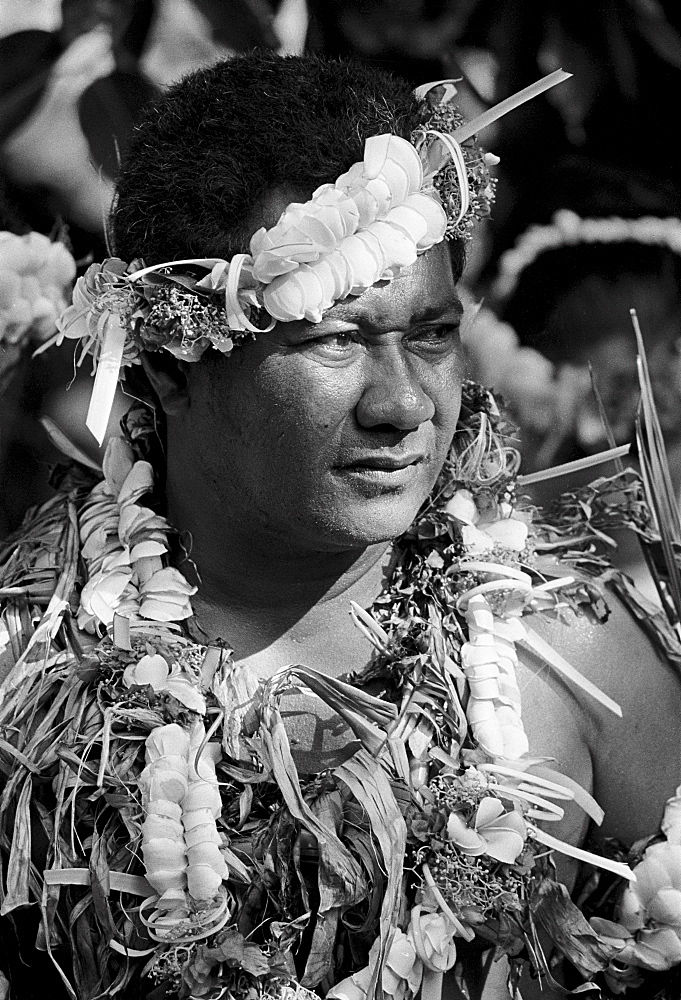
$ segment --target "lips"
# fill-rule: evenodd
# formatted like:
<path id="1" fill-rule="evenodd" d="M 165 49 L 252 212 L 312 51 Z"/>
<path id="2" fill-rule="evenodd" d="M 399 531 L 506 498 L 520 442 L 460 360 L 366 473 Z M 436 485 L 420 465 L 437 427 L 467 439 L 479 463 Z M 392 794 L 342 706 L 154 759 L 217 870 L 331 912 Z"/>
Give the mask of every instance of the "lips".
<path id="1" fill-rule="evenodd" d="M 378 455 L 363 455 L 352 461 L 342 463 L 341 468 L 350 469 L 371 469 L 390 472 L 404 469 L 412 465 L 420 464 L 426 458 L 421 454 L 393 455 L 385 454 Z"/>
<path id="2" fill-rule="evenodd" d="M 405 469 L 411 465 L 418 465 L 425 459 L 424 455 L 415 452 L 407 455 L 392 455 L 383 453 L 376 455 L 360 455 L 348 462 L 340 462 L 338 467 L 344 469 L 378 469 L 389 472 L 399 469 Z"/>

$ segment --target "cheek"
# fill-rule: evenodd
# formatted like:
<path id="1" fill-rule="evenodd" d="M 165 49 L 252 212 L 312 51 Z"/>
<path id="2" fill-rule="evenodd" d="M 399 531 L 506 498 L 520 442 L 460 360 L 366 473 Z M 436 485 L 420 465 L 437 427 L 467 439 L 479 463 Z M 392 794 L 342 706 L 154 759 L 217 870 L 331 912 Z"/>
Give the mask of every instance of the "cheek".
<path id="1" fill-rule="evenodd" d="M 464 373 L 464 363 L 460 349 L 431 375 L 429 392 L 435 408 L 434 422 L 437 428 L 445 434 L 454 435 L 460 412 L 462 388 Z"/>
<path id="2" fill-rule="evenodd" d="M 315 451 L 321 450 L 333 440 L 344 423 L 353 414 L 358 398 L 357 377 L 349 370 L 331 370 L 310 362 L 299 356 L 262 365 L 259 370 L 256 389 L 258 401 L 264 420 L 268 421 L 278 436 L 284 434 L 290 447 L 308 447 L 310 451 L 307 456 L 309 460 Z"/>

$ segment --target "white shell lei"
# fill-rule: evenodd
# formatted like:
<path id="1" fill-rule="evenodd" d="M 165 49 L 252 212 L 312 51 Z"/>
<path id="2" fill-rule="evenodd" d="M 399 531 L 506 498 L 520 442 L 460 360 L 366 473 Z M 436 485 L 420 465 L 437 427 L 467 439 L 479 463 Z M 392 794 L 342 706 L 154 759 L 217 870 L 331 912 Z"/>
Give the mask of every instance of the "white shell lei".
<path id="1" fill-rule="evenodd" d="M 180 622 L 193 614 L 189 598 L 196 591 L 175 568 L 163 566 L 161 557 L 167 553 L 169 525 L 166 520 L 138 502 L 153 486 L 153 469 L 148 462 L 134 460 L 132 450 L 122 438 L 111 438 L 103 463 L 104 479 L 92 490 L 79 515 L 79 527 L 83 558 L 87 566 L 88 580 L 81 594 L 78 624 L 84 630 L 94 633 L 97 622 L 109 627 L 116 612 L 132 621 Z"/>
<path id="2" fill-rule="evenodd" d="M 529 745 L 521 717 L 521 700 L 515 672 L 518 659 L 514 643 L 525 636 L 525 630 L 518 618 L 501 619 L 493 614 L 490 605 L 482 593 L 470 597 L 466 604 L 465 613 L 470 639 L 461 649 L 462 667 L 469 684 L 470 698 L 466 713 L 475 740 L 490 756 L 516 760 L 529 751 Z"/>
<path id="3" fill-rule="evenodd" d="M 198 721 L 189 732 L 176 723 L 156 727 L 146 741 L 146 766 L 139 779 L 145 817 L 142 828 L 142 851 L 148 880 L 159 896 L 147 901 L 145 920 L 150 936 L 160 942 L 199 939 L 215 932 L 227 921 L 229 914 L 222 886 L 230 871 L 220 852 L 221 839 L 215 822 L 221 811 L 221 800 L 214 767 L 221 754 L 218 744 L 206 744 L 206 733 L 202 723 Z"/>

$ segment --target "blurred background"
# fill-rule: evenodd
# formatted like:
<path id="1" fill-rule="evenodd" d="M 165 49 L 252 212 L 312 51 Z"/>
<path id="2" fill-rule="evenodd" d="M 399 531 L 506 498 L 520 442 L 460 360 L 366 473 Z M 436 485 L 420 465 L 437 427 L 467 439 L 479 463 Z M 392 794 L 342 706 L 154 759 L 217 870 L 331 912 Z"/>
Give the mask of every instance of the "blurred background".
<path id="1" fill-rule="evenodd" d="M 499 391 L 521 428 L 525 472 L 581 457 L 608 446 L 592 383 L 594 379 L 616 442 L 631 441 L 637 403 L 635 344 L 629 310 L 634 306 L 641 322 L 676 489 L 681 489 L 681 180 L 674 147 L 681 86 L 681 6 L 672 0 L 550 0 L 538 6 L 515 0 L 59 0 L 0 0 L 0 241 L 0 538 L 19 524 L 27 507 L 49 496 L 49 473 L 59 456 L 38 418 L 46 415 L 96 462 L 102 454 L 83 427 L 91 381 L 90 367 L 75 368 L 72 344 L 33 358 L 31 348 L 44 339 L 60 295 L 66 300 L 73 280 L 66 261 L 45 263 L 45 248 L 17 255 L 17 239 L 36 233 L 67 245 L 77 273 L 108 255 L 104 230 L 117 165 L 145 103 L 188 71 L 255 46 L 293 53 L 307 50 L 354 57 L 388 69 L 416 84 L 447 78 L 457 79 L 458 102 L 472 116 L 560 66 L 573 78 L 486 130 L 482 144 L 501 157 L 494 216 L 484 223 L 470 255 L 462 289 L 468 306 L 464 337 L 470 375 Z M 42 266 L 53 276 L 52 313 L 40 293 Z M 546 500 L 565 483 L 554 481 L 536 489 L 537 500 Z M 114 427 L 127 403 L 121 395 L 111 420 Z"/>

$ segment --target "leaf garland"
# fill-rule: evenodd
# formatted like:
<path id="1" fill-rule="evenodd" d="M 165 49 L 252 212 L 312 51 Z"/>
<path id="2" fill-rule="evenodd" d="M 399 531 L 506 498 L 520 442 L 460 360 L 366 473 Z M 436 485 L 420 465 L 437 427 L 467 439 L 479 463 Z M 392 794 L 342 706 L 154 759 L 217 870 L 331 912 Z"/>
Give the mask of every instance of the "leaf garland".
<path id="1" fill-rule="evenodd" d="M 467 718 L 469 690 L 458 656 L 467 636 L 458 600 L 489 577 L 467 556 L 462 524 L 446 507 L 461 490 L 468 491 L 480 516 L 492 522 L 514 501 L 518 458 L 511 428 L 487 391 L 466 383 L 459 432 L 436 487 L 408 532 L 394 544 L 389 585 L 363 620 L 377 644 L 370 662 L 342 679 L 332 678 L 297 664 L 255 688 L 234 674 L 229 649 L 208 649 L 175 623 L 132 622 L 122 646 L 115 643 L 115 621 L 107 634 L 84 635 L 73 626 L 84 578 L 76 525 L 92 498 L 91 483 L 76 485 L 31 515 L 19 540 L 0 551 L 0 594 L 6 600 L 1 620 L 6 633 L 0 724 L 0 769 L 7 780 L 0 802 L 0 849 L 4 866 L 3 913 L 36 901 L 43 915 L 42 940 L 68 993 L 80 1000 L 102 994 L 159 997 L 169 990 L 181 997 L 226 995 L 311 1000 L 344 977 L 368 972 L 364 994 L 383 1000 L 390 988 L 396 940 L 405 948 L 411 901 L 422 915 L 472 935 L 473 927 L 516 961 L 535 960 L 541 975 L 550 975 L 534 943 L 539 922 L 580 968 L 588 968 L 575 942 L 584 930 L 569 907 L 554 905 L 559 893 L 540 845 L 529 840 L 513 865 L 459 851 L 447 836 L 448 817 L 454 812 L 472 829 L 481 802 L 508 792 L 517 803 L 553 793 L 532 774 L 532 759 L 503 777 L 485 770 L 490 759 L 475 746 Z M 161 655 L 171 675 L 193 678 L 209 705 L 210 740 L 221 740 L 222 757 L 217 766 L 223 809 L 219 827 L 232 910 L 230 923 L 204 942 L 159 947 L 149 940 L 136 896 L 118 879 L 142 875 L 139 776 L 144 767 L 144 740 L 161 724 L 190 725 L 196 714 L 164 690 L 124 683 L 125 669 Z M 611 572 L 596 547 L 619 519 L 650 535 L 639 484 L 628 473 L 567 502 L 551 522 L 539 526 L 532 547 L 515 553 L 498 546 L 482 560 L 544 580 L 540 553 L 557 552 L 591 573 Z M 344 719 L 363 746 L 352 758 L 321 776 L 298 775 L 277 703 L 288 684 L 305 685 Z M 581 582 L 573 600 L 595 608 L 601 596 Z M 113 494 L 120 508 L 126 480 L 109 468 Z M 47 842 L 45 858 L 31 858 L 35 828 Z M 133 421 L 141 445 L 150 435 Z M 667 651 L 678 652 L 673 636 L 666 634 Z M 80 870 L 89 873 L 89 884 L 78 883 Z M 413 939 L 424 949 L 427 934 Z M 151 510 L 147 522 L 160 530 Z"/>

